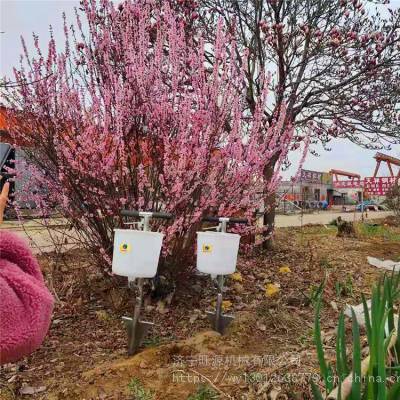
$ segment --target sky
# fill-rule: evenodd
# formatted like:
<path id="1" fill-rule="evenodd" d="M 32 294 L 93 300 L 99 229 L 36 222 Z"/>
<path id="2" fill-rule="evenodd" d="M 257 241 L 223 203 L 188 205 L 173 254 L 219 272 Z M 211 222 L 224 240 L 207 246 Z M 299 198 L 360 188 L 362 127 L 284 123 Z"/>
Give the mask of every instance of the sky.
<path id="1" fill-rule="evenodd" d="M 24 36 L 27 43 L 28 50 L 33 48 L 32 32 L 37 33 L 43 46 L 49 41 L 49 25 L 52 25 L 56 42 L 63 43 L 62 11 L 66 12 L 67 20 L 72 21 L 74 16 L 74 7 L 79 6 L 79 0 L 0 0 L 0 77 L 6 76 L 12 79 L 12 67 L 18 64 L 21 51 L 20 35 Z M 331 151 L 327 152 L 320 148 L 315 148 L 320 155 L 318 158 L 310 154 L 307 157 L 303 168 L 318 171 L 328 171 L 332 169 L 338 169 L 355 172 L 365 176 L 372 176 L 375 168 L 374 151 L 365 150 L 356 145 L 344 140 L 334 140 L 330 144 Z M 294 174 L 298 163 L 299 155 L 294 153 L 291 158 L 293 165 L 283 174 L 286 179 Z M 400 145 L 396 145 L 389 151 L 382 151 L 400 159 Z M 391 7 L 400 7 L 400 0 L 391 0 Z M 387 169 L 381 167 L 381 177 L 388 174 Z"/>

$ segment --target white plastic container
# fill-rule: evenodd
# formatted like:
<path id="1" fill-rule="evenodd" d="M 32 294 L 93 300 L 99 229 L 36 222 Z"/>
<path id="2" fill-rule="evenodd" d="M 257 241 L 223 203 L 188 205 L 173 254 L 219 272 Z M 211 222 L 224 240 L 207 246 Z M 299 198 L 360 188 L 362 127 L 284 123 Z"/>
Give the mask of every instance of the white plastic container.
<path id="1" fill-rule="evenodd" d="M 157 232 L 132 230 L 128 229 L 115 229 L 112 268 L 113 273 L 133 279 L 136 278 L 150 278 L 156 275 L 163 238 L 164 234 Z"/>
<path id="2" fill-rule="evenodd" d="M 197 232 L 197 268 L 199 271 L 213 275 L 226 275 L 234 273 L 236 269 L 237 258 L 239 247 L 240 235 L 220 232 Z"/>

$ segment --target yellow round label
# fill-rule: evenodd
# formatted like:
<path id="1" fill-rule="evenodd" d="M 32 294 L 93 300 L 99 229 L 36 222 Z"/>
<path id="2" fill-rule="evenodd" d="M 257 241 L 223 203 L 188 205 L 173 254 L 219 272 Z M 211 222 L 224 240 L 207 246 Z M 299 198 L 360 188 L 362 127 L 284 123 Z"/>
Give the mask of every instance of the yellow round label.
<path id="1" fill-rule="evenodd" d="M 131 245 L 127 243 L 122 243 L 119 247 L 120 252 L 123 253 L 129 253 L 131 250 Z"/>
<path id="2" fill-rule="evenodd" d="M 205 253 L 211 253 L 212 251 L 212 245 L 207 244 L 203 244 L 202 247 L 202 252 Z"/>

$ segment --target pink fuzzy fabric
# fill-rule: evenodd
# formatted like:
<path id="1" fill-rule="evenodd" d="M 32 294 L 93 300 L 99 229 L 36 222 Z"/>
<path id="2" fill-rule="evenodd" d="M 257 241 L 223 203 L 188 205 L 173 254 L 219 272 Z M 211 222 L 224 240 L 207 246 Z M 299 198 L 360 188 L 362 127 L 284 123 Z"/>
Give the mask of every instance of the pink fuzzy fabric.
<path id="1" fill-rule="evenodd" d="M 49 328 L 53 306 L 53 298 L 45 285 L 39 265 L 29 248 L 21 238 L 9 232 L 0 232 L 0 365 L 5 363 L 14 362 L 32 352 L 40 346 Z"/>

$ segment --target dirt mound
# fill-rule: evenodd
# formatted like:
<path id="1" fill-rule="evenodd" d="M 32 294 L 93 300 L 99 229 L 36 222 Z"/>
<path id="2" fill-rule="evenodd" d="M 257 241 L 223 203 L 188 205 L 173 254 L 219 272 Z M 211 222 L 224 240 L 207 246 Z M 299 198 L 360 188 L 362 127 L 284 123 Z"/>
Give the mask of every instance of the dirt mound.
<path id="1" fill-rule="evenodd" d="M 135 378 L 139 379 L 143 387 L 152 391 L 155 399 L 185 399 L 196 389 L 196 383 L 200 381 L 200 374 L 198 380 L 193 379 L 193 383 L 180 377 L 183 370 L 180 360 L 196 356 L 227 352 L 231 349 L 224 339 L 217 332 L 207 331 L 188 339 L 179 341 L 153 348 L 146 349 L 132 357 L 123 357 L 119 360 L 104 363 L 89 371 L 82 373 L 82 381 L 80 385 L 67 393 L 65 399 L 126 399 L 129 393 L 128 384 Z"/>

